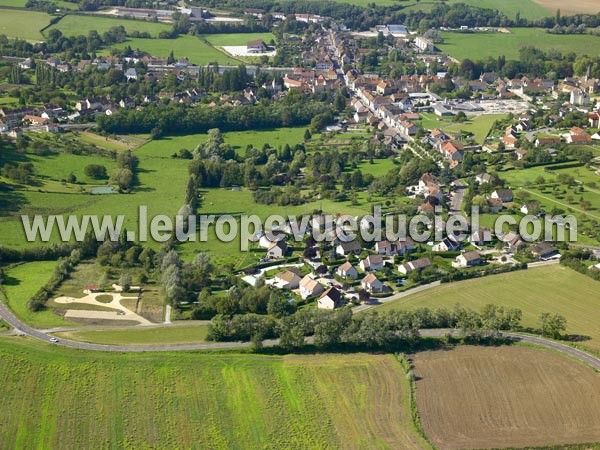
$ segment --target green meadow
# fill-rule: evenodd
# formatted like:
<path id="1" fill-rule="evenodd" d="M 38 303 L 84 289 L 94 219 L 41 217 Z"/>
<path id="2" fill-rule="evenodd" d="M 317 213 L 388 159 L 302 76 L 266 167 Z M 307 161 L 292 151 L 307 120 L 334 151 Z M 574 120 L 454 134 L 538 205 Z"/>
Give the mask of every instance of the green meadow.
<path id="1" fill-rule="evenodd" d="M 554 11 L 545 8 L 532 0 L 447 0 L 443 3 L 449 4 L 456 3 L 464 3 L 470 6 L 489 9 L 497 9 L 511 19 L 515 19 L 517 12 L 519 12 L 521 17 L 529 20 L 533 20 L 554 15 Z M 399 3 L 406 6 L 402 11 L 431 11 L 434 6 L 442 3 L 436 1 L 424 0 L 424 1 L 405 3 L 406 2 Z"/>
<path id="2" fill-rule="evenodd" d="M 441 127 L 445 132 L 462 132 L 462 131 L 473 134 L 474 141 L 480 144 L 483 144 L 491 129 L 495 121 L 502 119 L 506 116 L 499 114 L 485 114 L 473 118 L 464 123 L 454 123 L 450 125 Z"/>
<path id="3" fill-rule="evenodd" d="M 42 12 L 11 9 L 0 9 L 0 33 L 12 38 L 18 38 L 30 41 L 39 41 L 44 40 L 44 36 L 39 31 L 50 23 L 51 16 Z"/>
<path id="4" fill-rule="evenodd" d="M 491 303 L 498 305 L 519 308 L 523 313 L 522 325 L 528 327 L 539 327 L 538 319 L 541 312 L 559 313 L 567 319 L 567 333 L 587 336 L 590 340 L 584 340 L 580 344 L 600 352 L 600 329 L 598 325 L 600 318 L 600 305 L 598 298 L 600 283 L 586 276 L 559 265 L 552 265 L 481 278 L 444 284 L 377 307 L 376 310 L 383 311 L 395 309 L 412 309 L 424 307 L 433 308 L 441 307 L 452 308 L 457 302 L 463 306 L 479 310 L 485 305 Z"/>
<path id="5" fill-rule="evenodd" d="M 591 56 L 600 56 L 600 37 L 589 35 L 560 35 L 550 34 L 541 29 L 531 28 L 512 28 L 509 33 L 474 33 L 442 32 L 444 43 L 435 45 L 445 54 L 450 55 L 460 60 L 467 58 L 474 60 L 485 59 L 489 57 L 497 57 L 503 54 L 508 59 L 518 59 L 520 47 L 533 46 L 546 51 L 555 50 L 565 54 L 569 53 L 584 54 Z"/>
<path id="6" fill-rule="evenodd" d="M 149 21 L 117 18 L 105 17 L 94 15 L 86 15 L 79 14 L 75 15 L 67 15 L 47 30 L 46 33 L 52 29 L 59 29 L 64 35 L 71 36 L 88 35 L 89 31 L 96 30 L 100 35 L 111 28 L 122 25 L 129 33 L 134 31 L 150 33 L 153 37 L 157 37 L 160 31 L 167 31 L 171 28 L 168 24 L 151 22 Z"/>
<path id="7" fill-rule="evenodd" d="M 188 35 L 182 35 L 175 39 L 151 39 L 129 38 L 123 43 L 114 44 L 111 48 L 124 48 L 128 46 L 134 49 L 139 49 L 154 56 L 161 57 L 168 57 L 172 50 L 176 58 L 187 57 L 192 64 L 203 65 L 216 62 L 221 65 L 239 65 L 240 61 L 233 58 L 215 48 L 197 37 Z M 110 53 L 110 49 L 104 49 L 101 53 L 106 54 Z"/>
<path id="8" fill-rule="evenodd" d="M 201 342 L 205 341 L 208 329 L 207 325 L 196 324 L 198 325 L 174 325 L 163 327 L 144 328 L 119 330 L 117 329 L 64 332 L 56 333 L 56 337 L 72 340 L 111 345 L 154 345 L 177 344 L 188 344 Z"/>
<path id="9" fill-rule="evenodd" d="M 110 448 L 147 448 L 160 449 L 183 448 L 212 449 L 288 448 L 301 449 L 351 448 L 428 448 L 416 432 L 410 418 L 408 382 L 398 361 L 391 355 L 264 356 L 245 354 L 200 354 L 196 352 L 134 354 L 92 353 L 55 347 L 20 338 L 0 338 L 0 376 L 3 381 L 2 407 L 0 411 L 0 448 L 70 448 L 87 449 Z"/>

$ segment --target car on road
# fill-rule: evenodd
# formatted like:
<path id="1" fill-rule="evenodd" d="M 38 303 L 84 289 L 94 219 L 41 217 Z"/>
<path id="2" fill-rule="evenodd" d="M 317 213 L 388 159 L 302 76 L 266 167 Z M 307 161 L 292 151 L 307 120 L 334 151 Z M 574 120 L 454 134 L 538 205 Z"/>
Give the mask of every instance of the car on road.
<path id="1" fill-rule="evenodd" d="M 60 341 L 57 338 L 53 337 L 51 339 L 50 337 L 50 342 L 54 343 L 58 343 Z"/>

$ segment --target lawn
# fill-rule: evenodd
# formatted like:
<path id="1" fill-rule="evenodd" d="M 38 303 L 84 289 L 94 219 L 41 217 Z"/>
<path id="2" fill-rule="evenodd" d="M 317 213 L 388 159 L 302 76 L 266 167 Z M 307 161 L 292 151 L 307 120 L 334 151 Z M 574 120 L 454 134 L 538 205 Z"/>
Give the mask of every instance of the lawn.
<path id="1" fill-rule="evenodd" d="M 98 330 L 67 332 L 56 333 L 57 337 L 73 340 L 97 343 L 111 345 L 115 344 L 124 345 L 185 344 L 196 343 L 205 341 L 208 329 L 207 325 L 173 325 L 166 327 L 160 327 L 119 330 Z"/>
<path id="2" fill-rule="evenodd" d="M 523 19 L 533 20 L 554 15 L 554 10 L 548 9 L 531 0 L 448 0 L 444 3 L 450 4 L 455 3 L 464 3 L 468 5 L 481 8 L 496 9 L 503 13 L 514 20 L 518 11 Z M 431 11 L 433 7 L 441 2 L 426 0 L 414 3 L 400 3 L 407 6 L 402 11 Z"/>
<path id="3" fill-rule="evenodd" d="M 0 0 L 0 7 L 25 8 L 28 0 Z M 71 9 L 69 10 L 77 9 L 77 5 L 74 3 L 58 0 L 52 0 L 52 3 L 56 4 L 57 7 L 61 9 Z"/>
<path id="4" fill-rule="evenodd" d="M 59 29 L 64 35 L 71 36 L 88 35 L 89 31 L 95 30 L 101 35 L 111 28 L 123 25 L 128 33 L 135 31 L 150 33 L 153 37 L 157 37 L 160 31 L 167 31 L 171 28 L 168 24 L 158 23 L 142 20 L 124 19 L 77 14 L 79 15 L 68 15 L 44 32 L 47 32 L 52 29 Z"/>
<path id="5" fill-rule="evenodd" d="M 69 325 L 71 323 L 66 321 L 59 316 L 54 314 L 51 310 L 47 310 L 39 312 L 33 312 L 28 309 L 27 304 L 30 299 L 38 290 L 43 285 L 51 278 L 57 262 L 51 261 L 43 261 L 41 262 L 30 262 L 14 266 L 5 271 L 5 275 L 6 279 L 3 283 L 3 291 L 1 297 L 18 317 L 29 325 L 46 328 L 52 327 Z"/>
<path id="6" fill-rule="evenodd" d="M 434 308 L 439 307 L 451 308 L 457 303 L 470 308 L 479 309 L 488 303 L 519 308 L 523 311 L 522 325 L 528 327 L 538 327 L 538 317 L 543 312 L 558 313 L 567 318 L 567 333 L 589 336 L 590 340 L 584 341 L 580 344 L 600 352 L 600 303 L 598 299 L 600 283 L 588 277 L 558 265 L 553 265 L 447 284 L 427 290 L 381 306 L 376 310 L 409 309 L 424 307 Z"/>
<path id="7" fill-rule="evenodd" d="M 465 131 L 474 135 L 473 138 L 478 144 L 483 144 L 495 121 L 502 119 L 506 116 L 499 114 L 485 114 L 473 118 L 467 122 L 459 123 L 455 123 L 451 125 L 441 127 L 444 131 L 451 132 L 456 132 Z"/>
<path id="8" fill-rule="evenodd" d="M 33 11 L 6 9 L 0 9 L 0 35 L 3 34 L 13 38 L 20 38 L 29 41 L 38 41 L 45 40 L 40 30 L 49 24 L 51 16 L 45 13 Z"/>
<path id="9" fill-rule="evenodd" d="M 216 62 L 221 65 L 239 65 L 240 61 L 232 58 L 203 41 L 197 37 L 188 35 L 182 35 L 175 39 L 151 39 L 131 38 L 122 43 L 114 44 L 111 48 L 123 48 L 129 46 L 133 49 L 139 49 L 154 56 L 161 57 L 168 57 L 171 51 L 173 51 L 175 58 L 188 57 L 190 63 L 198 65 L 203 65 Z M 100 53 L 105 54 L 110 54 L 109 49 L 105 49 Z"/>
<path id="10" fill-rule="evenodd" d="M 116 165 L 116 163 L 113 159 L 92 155 L 87 156 L 71 154 L 60 152 L 51 155 L 41 156 L 29 155 L 29 160 L 35 165 L 36 171 L 36 175 L 43 180 L 51 180 L 58 181 L 65 180 L 72 172 L 76 177 L 78 182 L 88 184 L 98 185 L 106 184 L 107 180 L 96 180 L 85 175 L 85 167 L 91 164 L 102 165 L 106 167 L 109 174 Z"/>
<path id="11" fill-rule="evenodd" d="M 229 34 L 220 34 L 202 35 L 201 37 L 205 39 L 214 46 L 222 47 L 225 46 L 245 46 L 250 41 L 261 39 L 268 45 L 271 40 L 275 40 L 275 36 L 271 33 L 233 33 Z"/>
<path id="12" fill-rule="evenodd" d="M 0 448 L 163 448 L 235 449 L 268 448 L 320 449 L 331 448 L 427 448 L 411 426 L 407 382 L 399 363 L 390 355 L 262 356 L 253 355 L 180 353 L 142 354 L 91 353 L 54 347 L 18 338 L 0 338 L 0 376 L 3 381 L 2 407 L 0 411 Z"/>
<path id="13" fill-rule="evenodd" d="M 546 33 L 543 29 L 525 28 L 511 29 L 511 33 L 469 33 L 447 32 L 441 33 L 445 43 L 436 45 L 444 54 L 448 54 L 460 60 L 467 58 L 474 60 L 481 60 L 490 57 L 496 58 L 502 54 L 509 59 L 519 59 L 519 49 L 526 46 L 534 46 L 543 50 L 557 50 L 564 54 L 568 53 L 587 54 L 591 56 L 600 56 L 600 37 L 588 35 L 557 35 Z"/>

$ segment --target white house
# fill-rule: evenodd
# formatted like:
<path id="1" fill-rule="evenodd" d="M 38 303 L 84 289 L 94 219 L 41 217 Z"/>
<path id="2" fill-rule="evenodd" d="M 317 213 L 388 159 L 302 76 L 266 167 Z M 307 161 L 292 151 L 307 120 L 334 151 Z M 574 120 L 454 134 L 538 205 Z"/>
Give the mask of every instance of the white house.
<path id="1" fill-rule="evenodd" d="M 317 303 L 317 307 L 320 309 L 327 309 L 331 310 L 345 305 L 345 301 L 344 301 L 340 292 L 334 287 L 332 287 L 327 290 L 318 298 Z"/>
<path id="2" fill-rule="evenodd" d="M 293 271 L 289 270 L 284 271 L 280 272 L 275 275 L 275 283 L 274 285 L 280 288 L 285 289 L 297 289 L 301 280 L 299 275 Z"/>
<path id="3" fill-rule="evenodd" d="M 336 254 L 343 256 L 347 256 L 353 254 L 359 254 L 362 250 L 362 249 L 358 241 L 354 240 L 349 242 L 341 242 L 336 248 Z"/>
<path id="4" fill-rule="evenodd" d="M 372 273 L 370 273 L 365 276 L 361 282 L 361 285 L 363 289 L 369 292 L 382 292 L 384 286 L 382 282 Z"/>
<path id="5" fill-rule="evenodd" d="M 398 271 L 403 274 L 407 274 L 415 270 L 421 270 L 432 265 L 428 258 L 422 258 L 403 264 L 398 267 Z"/>
<path id="6" fill-rule="evenodd" d="M 377 271 L 383 269 L 383 258 L 379 255 L 369 255 L 368 257 L 360 261 L 359 266 L 364 271 Z"/>
<path id="7" fill-rule="evenodd" d="M 323 286 L 314 279 L 309 275 L 307 275 L 300 280 L 299 285 L 300 294 L 303 299 L 317 295 L 321 294 L 324 290 Z"/>
<path id="8" fill-rule="evenodd" d="M 343 264 L 337 268 L 337 275 L 343 278 L 356 279 L 358 276 L 358 272 L 354 266 L 349 262 L 348 261 Z"/>
<path id="9" fill-rule="evenodd" d="M 453 267 L 458 268 L 463 268 L 477 265 L 481 264 L 481 257 L 478 251 L 470 251 L 460 254 L 462 255 L 457 256 L 452 264 Z"/>
<path id="10" fill-rule="evenodd" d="M 267 251 L 266 257 L 270 259 L 274 259 L 283 258 L 287 249 L 287 245 L 285 241 L 272 242 Z"/>

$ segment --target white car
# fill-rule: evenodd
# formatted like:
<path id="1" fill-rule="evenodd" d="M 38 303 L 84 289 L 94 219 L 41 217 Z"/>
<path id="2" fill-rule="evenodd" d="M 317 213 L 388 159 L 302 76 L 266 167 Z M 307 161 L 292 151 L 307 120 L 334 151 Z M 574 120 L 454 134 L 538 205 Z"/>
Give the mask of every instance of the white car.
<path id="1" fill-rule="evenodd" d="M 56 338 L 52 337 L 51 339 L 50 337 L 50 342 L 54 343 L 58 343 L 60 341 Z"/>

